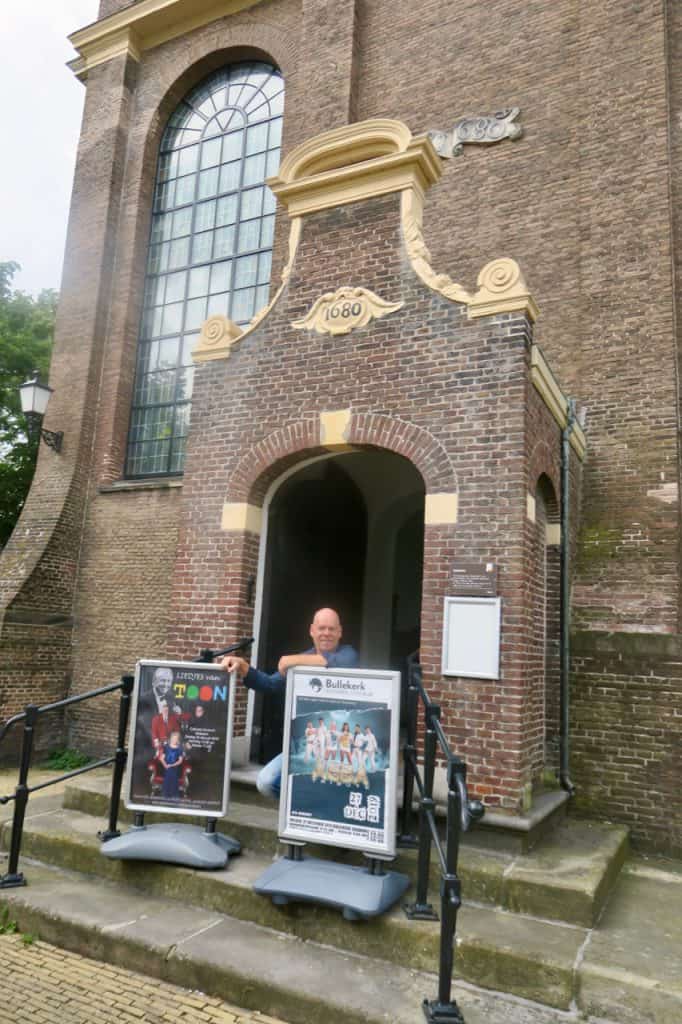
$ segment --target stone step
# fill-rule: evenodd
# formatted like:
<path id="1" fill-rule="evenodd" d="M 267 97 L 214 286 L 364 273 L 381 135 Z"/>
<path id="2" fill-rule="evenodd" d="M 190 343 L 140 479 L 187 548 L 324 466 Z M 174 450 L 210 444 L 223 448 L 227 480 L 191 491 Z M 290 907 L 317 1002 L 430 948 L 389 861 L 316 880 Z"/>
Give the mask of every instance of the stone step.
<path id="1" fill-rule="evenodd" d="M 627 854 L 628 847 L 627 830 L 621 827 L 568 818 L 528 854 L 514 856 L 504 852 L 477 848 L 472 841 L 462 846 L 459 868 L 464 894 L 468 900 L 494 905 L 507 910 L 590 928 L 598 918 Z M 282 851 L 277 836 L 277 812 L 271 802 L 264 803 L 246 786 L 235 790 L 226 818 L 219 823 L 220 830 L 236 838 L 249 850 L 271 856 Z M 108 775 L 92 773 L 73 780 L 65 786 L 64 804 L 66 808 L 101 817 L 108 814 L 110 785 Z M 308 844 L 309 855 L 362 863 L 362 857 L 326 846 Z M 416 854 L 410 850 L 400 850 L 394 868 L 415 878 Z M 120 824 L 132 822 L 134 814 L 120 804 Z M 437 892 L 439 876 L 434 853 L 431 875 L 432 888 Z M 146 815 L 148 823 L 171 820 L 169 815 Z"/>
<path id="2" fill-rule="evenodd" d="M 399 906 L 382 917 L 359 923 L 347 923 L 338 911 L 319 906 L 298 904 L 281 908 L 253 892 L 252 885 L 272 861 L 271 857 L 247 848 L 223 870 L 206 872 L 155 863 L 114 861 L 102 855 L 96 832 L 105 825 L 104 819 L 62 808 L 27 817 L 22 855 L 44 863 L 137 889 L 146 896 L 180 900 L 205 912 L 216 912 L 278 932 L 288 937 L 329 946 L 346 955 L 356 955 L 391 964 L 397 968 L 429 972 L 438 970 L 440 930 L 439 923 L 408 920 Z M 574 997 L 574 967 L 587 933 L 583 928 L 533 918 L 465 901 L 458 918 L 455 976 L 474 984 L 568 1010 Z M 7 846 L 9 825 L 3 826 L 2 845 Z"/>
<path id="3" fill-rule="evenodd" d="M 346 1024 L 414 1024 L 422 1019 L 422 999 L 436 999 L 438 979 L 431 974 L 342 951 L 243 921 L 213 909 L 196 908 L 168 897 L 139 892 L 138 888 L 28 861 L 24 866 L 30 878 L 27 888 L 0 890 L 0 905 L 19 930 L 83 955 L 196 990 L 298 1024 L 319 1024 L 323 1021 L 342 1021 Z M 587 1019 L 578 1008 L 566 1012 L 455 982 L 452 993 L 467 1024 L 622 1024 L 622 1017 Z M 655 1019 L 643 1014 L 638 1024 L 649 1024 Z"/>

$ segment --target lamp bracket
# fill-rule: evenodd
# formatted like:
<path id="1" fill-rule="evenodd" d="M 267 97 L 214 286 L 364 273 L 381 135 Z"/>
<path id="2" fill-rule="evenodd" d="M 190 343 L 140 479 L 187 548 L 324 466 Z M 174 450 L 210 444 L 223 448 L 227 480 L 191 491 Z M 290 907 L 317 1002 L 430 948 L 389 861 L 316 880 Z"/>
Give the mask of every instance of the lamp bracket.
<path id="1" fill-rule="evenodd" d="M 58 453 L 61 451 L 63 439 L 63 432 L 61 431 L 56 432 L 43 429 L 40 432 L 42 438 L 48 446 Z"/>

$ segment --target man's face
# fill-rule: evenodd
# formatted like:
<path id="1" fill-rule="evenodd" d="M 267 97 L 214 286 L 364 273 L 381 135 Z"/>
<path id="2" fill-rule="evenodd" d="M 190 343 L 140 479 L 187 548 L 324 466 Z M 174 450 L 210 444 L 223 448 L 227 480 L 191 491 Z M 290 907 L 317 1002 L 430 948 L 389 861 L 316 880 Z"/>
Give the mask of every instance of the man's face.
<path id="1" fill-rule="evenodd" d="M 342 635 L 342 627 L 337 613 L 331 609 L 322 609 L 316 613 L 310 628 L 310 635 L 316 650 L 322 653 L 333 652 L 337 647 Z"/>
<path id="2" fill-rule="evenodd" d="M 173 672 L 171 668 L 167 667 L 161 667 L 155 670 L 153 677 L 152 688 L 155 695 L 158 700 L 168 694 L 172 687 L 173 683 Z"/>

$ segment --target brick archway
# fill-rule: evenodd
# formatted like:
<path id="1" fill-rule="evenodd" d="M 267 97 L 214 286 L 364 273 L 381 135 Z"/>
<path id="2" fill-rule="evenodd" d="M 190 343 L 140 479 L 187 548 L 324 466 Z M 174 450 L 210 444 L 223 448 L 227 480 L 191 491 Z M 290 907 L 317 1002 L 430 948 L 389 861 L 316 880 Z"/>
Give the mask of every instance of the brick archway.
<path id="1" fill-rule="evenodd" d="M 282 473 L 302 460 L 332 452 L 342 445 L 327 445 L 323 441 L 319 418 L 309 418 L 290 422 L 267 435 L 243 454 L 228 478 L 225 501 L 229 503 L 247 503 L 261 508 L 269 487 Z M 355 414 L 350 412 L 344 436 L 345 445 L 383 449 L 402 456 L 412 463 L 423 478 L 426 493 L 454 493 L 458 490 L 456 473 L 447 452 L 430 432 L 405 420 L 372 413 Z"/>

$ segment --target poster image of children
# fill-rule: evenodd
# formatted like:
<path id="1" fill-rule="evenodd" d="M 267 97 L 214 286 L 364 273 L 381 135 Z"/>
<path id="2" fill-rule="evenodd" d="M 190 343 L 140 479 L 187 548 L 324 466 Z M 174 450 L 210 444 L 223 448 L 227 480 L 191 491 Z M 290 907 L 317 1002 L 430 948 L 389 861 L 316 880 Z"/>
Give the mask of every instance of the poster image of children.
<path id="1" fill-rule="evenodd" d="M 323 717 L 319 717 L 318 722 L 316 742 L 315 753 L 316 760 L 324 758 L 326 750 L 327 740 L 327 733 L 328 731 Z"/>
<path id="2" fill-rule="evenodd" d="M 364 750 L 366 742 L 366 737 L 359 724 L 355 724 L 352 741 L 353 753 L 353 766 L 357 773 L 360 768 L 365 769 Z"/>
<path id="3" fill-rule="evenodd" d="M 395 820 L 397 800 L 397 761 L 399 738 L 400 674 L 392 671 L 370 670 L 329 670 L 325 673 L 293 669 L 288 681 L 285 727 L 285 756 L 279 820 L 280 837 L 391 854 L 395 851 Z M 314 757 L 310 757 L 310 723 L 317 723 Z"/>
<path id="4" fill-rule="evenodd" d="M 229 728 L 233 695 L 229 676 L 215 666 L 181 662 L 161 663 L 139 662 L 136 675 L 126 789 L 126 803 L 131 808 L 204 815 L 221 815 L 226 807 L 228 770 Z"/>
<path id="5" fill-rule="evenodd" d="M 311 719 L 307 724 L 305 732 L 305 751 L 304 758 L 307 763 L 314 759 L 317 736 L 317 731 Z"/>
<path id="6" fill-rule="evenodd" d="M 377 740 L 370 726 L 368 724 L 365 728 L 365 740 L 366 762 L 368 763 L 369 769 L 372 772 L 376 771 L 376 757 L 378 753 L 378 747 Z"/>
<path id="7" fill-rule="evenodd" d="M 185 759 L 181 741 L 181 734 L 178 730 L 171 732 L 167 742 L 159 753 L 158 758 L 164 768 L 164 774 L 161 792 L 164 797 L 175 799 L 181 796 L 180 775 Z"/>
<path id="8" fill-rule="evenodd" d="M 346 760 L 349 766 L 352 762 L 351 755 L 352 738 L 351 736 L 349 723 L 345 722 L 342 727 L 342 730 L 339 738 L 340 760 L 342 765 Z"/>
<path id="9" fill-rule="evenodd" d="M 322 705 L 314 698 L 298 698 L 297 713 L 291 724 L 288 772 L 293 786 L 292 800 L 298 809 L 305 808 L 334 821 L 346 822 L 349 815 L 367 815 L 369 807 L 379 823 L 383 823 L 383 808 L 385 801 L 385 776 L 389 766 L 390 734 L 390 712 L 383 706 L 358 702 L 351 705 Z M 316 721 L 317 725 L 311 754 L 310 725 Z M 349 792 L 358 794 L 349 805 Z"/>

